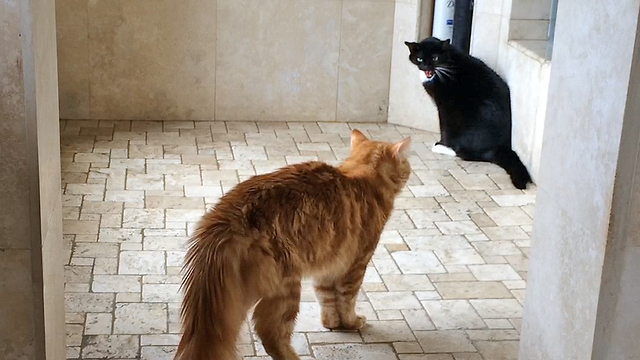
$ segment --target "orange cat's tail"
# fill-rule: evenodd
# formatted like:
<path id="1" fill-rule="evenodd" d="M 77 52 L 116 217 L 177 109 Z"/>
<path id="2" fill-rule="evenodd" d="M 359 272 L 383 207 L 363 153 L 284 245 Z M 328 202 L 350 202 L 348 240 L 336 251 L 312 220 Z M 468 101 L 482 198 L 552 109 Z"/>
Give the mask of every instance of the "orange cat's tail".
<path id="1" fill-rule="evenodd" d="M 177 349 L 176 360 L 236 360 L 236 341 L 246 314 L 245 301 L 238 254 L 235 254 L 225 230 L 218 226 L 202 221 L 191 240 L 185 263 L 185 277 L 183 282 L 184 296 L 181 312 L 184 333 Z"/>

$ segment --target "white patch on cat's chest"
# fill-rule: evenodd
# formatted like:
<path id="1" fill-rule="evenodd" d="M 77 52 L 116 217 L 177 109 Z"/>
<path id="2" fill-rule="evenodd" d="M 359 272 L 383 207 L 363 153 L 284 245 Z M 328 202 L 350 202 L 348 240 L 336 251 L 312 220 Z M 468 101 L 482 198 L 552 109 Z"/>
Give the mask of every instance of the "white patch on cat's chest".
<path id="1" fill-rule="evenodd" d="M 456 152 L 452 149 L 446 146 L 439 144 L 435 144 L 431 149 L 433 153 L 441 154 L 451 156 L 456 156 Z"/>
<path id="2" fill-rule="evenodd" d="M 421 83 L 424 83 L 430 81 L 427 77 L 424 71 L 419 71 L 419 76 Z"/>

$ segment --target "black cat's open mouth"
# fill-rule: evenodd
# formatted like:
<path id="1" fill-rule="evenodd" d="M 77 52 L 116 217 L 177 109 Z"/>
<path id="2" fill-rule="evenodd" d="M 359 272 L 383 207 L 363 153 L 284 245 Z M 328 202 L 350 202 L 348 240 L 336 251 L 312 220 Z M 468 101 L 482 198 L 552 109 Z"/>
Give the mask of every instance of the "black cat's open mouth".
<path id="1" fill-rule="evenodd" d="M 425 71 L 424 72 L 426 76 L 428 80 L 429 79 L 433 78 L 434 74 L 434 71 L 430 70 L 427 70 Z"/>

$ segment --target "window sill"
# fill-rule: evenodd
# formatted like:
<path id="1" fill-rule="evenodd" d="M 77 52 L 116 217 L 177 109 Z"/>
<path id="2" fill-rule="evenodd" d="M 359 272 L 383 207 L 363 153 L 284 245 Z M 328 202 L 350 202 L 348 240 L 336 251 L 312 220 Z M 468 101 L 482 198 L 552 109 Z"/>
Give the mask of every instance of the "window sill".
<path id="1" fill-rule="evenodd" d="M 531 58 L 542 64 L 551 61 L 547 55 L 547 48 L 548 40 L 509 40 L 509 44 L 517 50 L 521 52 Z"/>

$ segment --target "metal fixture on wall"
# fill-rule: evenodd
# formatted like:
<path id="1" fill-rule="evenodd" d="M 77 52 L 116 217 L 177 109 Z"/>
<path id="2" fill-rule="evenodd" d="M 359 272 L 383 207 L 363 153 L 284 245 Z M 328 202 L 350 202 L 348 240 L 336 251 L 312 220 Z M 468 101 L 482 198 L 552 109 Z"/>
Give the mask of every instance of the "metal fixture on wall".
<path id="1" fill-rule="evenodd" d="M 452 36 L 452 44 L 459 49 L 469 54 L 472 27 L 472 23 L 474 0 L 455 0 L 455 7 Z"/>
<path id="2" fill-rule="evenodd" d="M 432 36 L 435 1 L 433 0 L 421 0 L 420 7 L 419 23 L 417 33 L 418 31 L 417 38 L 419 40 Z"/>
<path id="3" fill-rule="evenodd" d="M 558 0 L 552 0 L 551 4 L 550 19 L 548 34 L 548 38 L 546 50 L 546 57 L 551 60 L 553 47 L 555 33 L 556 17 L 558 4 Z"/>

